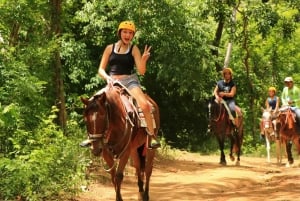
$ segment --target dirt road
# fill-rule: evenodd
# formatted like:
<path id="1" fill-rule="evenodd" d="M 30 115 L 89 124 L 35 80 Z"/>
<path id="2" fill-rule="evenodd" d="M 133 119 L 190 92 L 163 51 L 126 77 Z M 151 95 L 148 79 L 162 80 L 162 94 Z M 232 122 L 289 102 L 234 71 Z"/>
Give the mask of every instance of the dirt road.
<path id="1" fill-rule="evenodd" d="M 150 193 L 150 201 L 198 201 L 202 200 L 209 201 L 261 201 L 273 200 L 278 201 L 293 201 L 300 200 L 300 175 L 299 156 L 294 157 L 296 158 L 294 167 L 287 168 L 283 165 L 277 165 L 274 157 L 269 165 L 264 158 L 246 157 L 242 156 L 240 166 L 236 166 L 233 162 L 227 160 L 227 166 L 222 166 L 218 164 L 219 156 L 205 156 L 198 154 L 183 152 L 174 160 L 162 161 L 156 160 L 151 180 Z M 77 201 L 114 201 L 115 192 L 109 181 L 107 184 L 94 183 L 89 186 L 87 191 L 82 193 L 77 199 Z M 122 191 L 124 201 L 137 201 L 137 186 L 133 168 L 128 168 L 125 176 Z M 287 162 L 285 158 L 283 162 Z"/>

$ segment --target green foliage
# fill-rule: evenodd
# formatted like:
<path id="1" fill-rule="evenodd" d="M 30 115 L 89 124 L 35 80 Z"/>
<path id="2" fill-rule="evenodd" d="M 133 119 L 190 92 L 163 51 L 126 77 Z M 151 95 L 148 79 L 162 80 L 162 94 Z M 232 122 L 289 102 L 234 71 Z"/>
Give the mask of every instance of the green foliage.
<path id="1" fill-rule="evenodd" d="M 267 4 L 266 5 L 260 6 L 255 9 L 254 8 L 253 15 L 255 21 L 256 21 L 259 33 L 261 33 L 263 38 L 267 37 L 270 32 L 270 31 L 278 22 L 280 18 L 279 14 L 275 11 L 272 9 L 271 5 Z"/>
<path id="2" fill-rule="evenodd" d="M 78 190 L 80 182 L 81 183 L 84 176 L 83 171 L 87 163 L 76 142 L 74 136 L 67 137 L 63 135 L 63 132 L 52 122 L 56 117 L 53 113 L 49 118 L 42 121 L 38 128 L 31 133 L 23 131 L 19 131 L 17 136 L 13 136 L 10 138 L 13 148 L 9 154 L 15 157 L 4 157 L 0 159 L 0 176 L 2 179 L 0 185 L 0 199 L 9 200 L 19 196 L 27 200 L 37 201 L 51 198 L 60 197 L 65 193 L 74 195 Z M 72 124 L 74 128 L 77 124 Z"/>
<path id="3" fill-rule="evenodd" d="M 229 41 L 233 44 L 229 65 L 233 68 L 235 81 L 238 87 L 237 102 L 243 111 L 245 120 L 245 134 L 243 153 L 250 154 L 262 149 L 258 134 L 258 122 L 261 114 L 260 107 L 264 105 L 267 87 L 274 86 L 278 89 L 278 96 L 283 86 L 283 79 L 287 76 L 293 76 L 297 85 L 300 83 L 300 56 L 299 1 L 273 1 L 263 2 L 259 0 L 248 1 L 226 0 L 184 0 L 116 1 L 112 0 L 100 1 L 74 1 L 68 0 L 62 2 L 61 35 L 52 36 L 50 1 L 30 0 L 13 1 L 1 0 L 0 5 L 0 154 L 0 174 L 1 178 L 0 189 L 0 199 L 13 199 L 17 196 L 21 196 L 28 200 L 51 200 L 65 192 L 75 193 L 82 177 L 86 158 L 77 147 L 85 128 L 81 114 L 83 106 L 78 97 L 83 96 L 90 96 L 106 84 L 97 76 L 97 72 L 102 53 L 106 45 L 117 40 L 116 32 L 119 22 L 128 19 L 134 21 L 137 27 L 134 43 L 138 45 L 142 51 L 146 44 L 152 46 L 150 59 L 147 66 L 147 73 L 145 77 L 140 77 L 144 90 L 159 104 L 161 117 L 161 131 L 166 148 L 176 147 L 190 151 L 215 152 L 219 149 L 215 138 L 207 134 L 207 101 L 211 96 L 216 81 L 222 78 L 216 68 L 216 64 L 222 66 Z M 54 81 L 53 54 L 58 49 L 62 64 L 62 83 L 65 90 L 66 105 L 69 120 L 66 129 L 62 131 L 56 124 L 58 111 L 55 106 L 50 112 L 51 106 L 59 104 L 55 96 L 56 86 Z M 223 26 L 221 40 L 218 46 L 213 43 L 219 23 Z M 232 17 L 235 8 L 236 20 Z M 213 57 L 211 51 L 218 51 Z"/>

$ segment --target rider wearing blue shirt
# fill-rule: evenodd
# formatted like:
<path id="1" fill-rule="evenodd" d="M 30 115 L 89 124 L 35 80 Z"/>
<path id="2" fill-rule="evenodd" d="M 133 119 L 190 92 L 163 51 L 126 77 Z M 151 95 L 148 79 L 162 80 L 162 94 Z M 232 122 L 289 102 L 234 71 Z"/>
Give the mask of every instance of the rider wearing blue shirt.
<path id="1" fill-rule="evenodd" d="M 237 112 L 241 117 L 241 112 L 239 107 L 236 106 L 235 100 L 234 98 L 236 94 L 236 86 L 232 79 L 233 75 L 233 72 L 231 68 L 225 67 L 222 72 L 223 78 L 224 79 L 218 81 L 214 90 L 214 95 L 216 99 L 218 102 L 222 102 L 222 100 L 224 100 L 228 106 L 231 114 L 230 113 L 234 119 L 234 125 L 238 127 L 239 121 L 236 114 Z"/>
<path id="2" fill-rule="evenodd" d="M 268 95 L 269 95 L 266 100 L 265 103 L 266 109 L 271 108 L 272 108 L 273 111 L 278 111 L 279 107 L 280 100 L 278 96 L 276 96 L 276 88 L 274 87 L 270 87 L 268 90 Z"/>
<path id="3" fill-rule="evenodd" d="M 265 102 L 266 109 L 272 108 L 273 113 L 279 110 L 280 100 L 281 99 L 277 96 L 276 95 L 276 88 L 272 86 L 273 87 L 269 87 L 268 92 L 268 96 Z M 272 122 L 274 130 L 274 133 L 276 137 L 278 137 L 278 133 L 276 127 L 276 116 L 272 117 Z M 260 128 L 261 136 L 265 135 L 264 134 L 263 122 L 261 120 L 260 124 Z"/>

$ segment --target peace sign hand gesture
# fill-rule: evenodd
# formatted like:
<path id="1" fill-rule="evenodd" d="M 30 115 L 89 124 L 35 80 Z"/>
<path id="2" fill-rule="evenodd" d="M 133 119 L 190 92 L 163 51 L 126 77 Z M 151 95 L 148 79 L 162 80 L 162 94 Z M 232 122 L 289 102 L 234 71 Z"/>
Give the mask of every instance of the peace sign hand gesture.
<path id="1" fill-rule="evenodd" d="M 150 54 L 151 46 L 149 46 L 145 45 L 144 51 L 142 57 L 142 59 L 148 60 L 150 56 Z"/>

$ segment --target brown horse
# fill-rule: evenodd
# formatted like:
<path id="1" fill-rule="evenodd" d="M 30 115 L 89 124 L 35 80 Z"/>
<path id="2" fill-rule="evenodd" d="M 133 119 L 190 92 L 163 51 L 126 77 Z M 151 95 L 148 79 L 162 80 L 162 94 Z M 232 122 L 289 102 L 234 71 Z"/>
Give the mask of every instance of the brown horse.
<path id="1" fill-rule="evenodd" d="M 291 107 L 284 107 L 286 108 L 281 108 L 280 111 L 281 111 L 278 117 L 278 121 L 280 122 L 280 134 L 285 142 L 286 144 L 286 150 L 288 159 L 288 163 L 285 165 L 288 167 L 294 163 L 294 160 L 292 154 L 292 144 L 293 142 L 296 147 L 299 155 L 300 153 L 300 133 L 298 129 L 297 128 L 296 122 L 295 115 L 292 110 Z"/>
<path id="2" fill-rule="evenodd" d="M 119 84 L 114 84 L 114 85 L 106 88 L 89 99 L 82 98 L 82 102 L 85 104 L 84 117 L 86 123 L 89 140 L 91 138 L 91 150 L 94 155 L 103 157 L 109 167 L 108 171 L 111 175 L 111 179 L 115 189 L 116 195 L 116 201 L 122 201 L 121 190 L 121 185 L 123 178 L 124 170 L 130 156 L 131 157 L 135 168 L 138 181 L 137 181 L 139 189 L 139 199 L 145 201 L 149 201 L 149 188 L 151 173 L 152 175 L 153 162 L 155 155 L 155 149 L 147 149 L 148 138 L 146 132 L 146 128 L 141 126 L 141 119 L 138 114 L 138 110 L 133 106 L 135 101 L 130 101 L 131 97 L 126 89 Z M 147 95 L 149 103 L 153 108 L 153 115 L 156 127 L 155 131 L 156 136 L 160 125 L 159 109 L 156 103 Z"/>
<path id="3" fill-rule="evenodd" d="M 237 157 L 236 165 L 240 165 L 240 160 L 241 148 L 243 140 L 243 120 L 242 115 L 239 119 L 239 124 L 238 128 L 235 128 L 230 119 L 227 111 L 223 103 L 217 103 L 213 97 L 209 102 L 208 106 L 209 108 L 209 114 L 210 128 L 212 133 L 216 136 L 221 154 L 220 157 L 220 164 L 225 165 L 227 164 L 224 152 L 225 141 L 226 137 L 229 138 L 230 142 L 230 159 L 235 162 L 235 158 L 233 154 L 236 153 Z"/>

